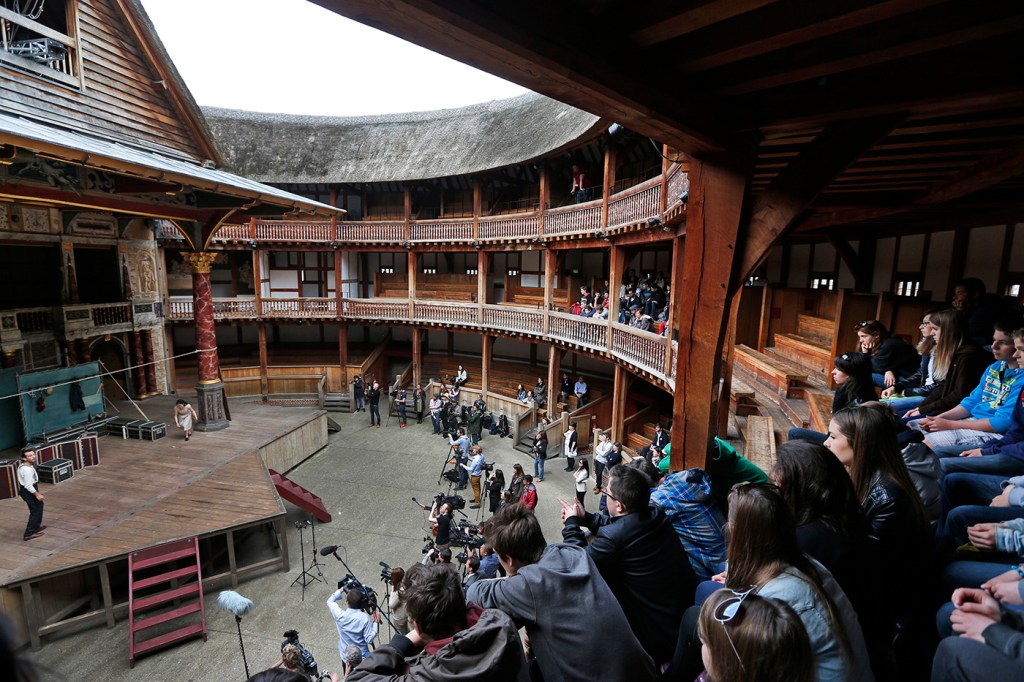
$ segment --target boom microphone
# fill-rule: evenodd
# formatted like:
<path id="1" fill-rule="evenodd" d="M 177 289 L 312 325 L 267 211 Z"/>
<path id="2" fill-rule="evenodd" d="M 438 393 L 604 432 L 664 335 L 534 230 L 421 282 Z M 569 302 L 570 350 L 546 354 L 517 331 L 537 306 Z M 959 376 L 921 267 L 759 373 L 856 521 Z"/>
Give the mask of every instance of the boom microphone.
<path id="1" fill-rule="evenodd" d="M 320 551 L 320 555 L 325 556 L 330 555 L 336 553 L 339 547 L 338 545 L 332 545 L 323 547 Z"/>

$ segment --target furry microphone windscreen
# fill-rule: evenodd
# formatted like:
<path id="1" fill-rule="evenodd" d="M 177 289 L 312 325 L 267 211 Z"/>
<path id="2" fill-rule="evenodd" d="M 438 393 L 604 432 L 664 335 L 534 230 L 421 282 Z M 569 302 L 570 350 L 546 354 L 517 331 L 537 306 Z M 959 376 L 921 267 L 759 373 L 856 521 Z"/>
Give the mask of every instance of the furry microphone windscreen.
<path id="1" fill-rule="evenodd" d="M 253 606 L 253 601 L 244 597 L 238 593 L 233 591 L 222 591 L 219 595 L 218 600 L 218 604 L 221 609 L 231 613 L 238 617 L 246 615 Z"/>

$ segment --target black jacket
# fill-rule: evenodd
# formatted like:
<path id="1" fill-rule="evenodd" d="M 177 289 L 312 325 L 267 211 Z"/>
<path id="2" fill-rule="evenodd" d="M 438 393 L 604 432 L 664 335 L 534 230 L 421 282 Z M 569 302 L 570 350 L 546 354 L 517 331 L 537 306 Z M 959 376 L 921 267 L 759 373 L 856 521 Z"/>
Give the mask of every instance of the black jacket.
<path id="1" fill-rule="evenodd" d="M 895 605 L 906 607 L 921 604 L 925 595 L 926 581 L 921 581 L 921 576 L 927 574 L 932 536 L 926 522 L 918 519 L 913 509 L 914 504 L 908 493 L 886 475 L 877 473 L 862 506 L 869 524 L 868 540 L 872 555 L 876 558 L 877 566 L 886 577 L 880 584 L 883 592 L 889 592 L 880 597 Z"/>
<path id="2" fill-rule="evenodd" d="M 563 529 L 563 542 L 585 548 L 622 607 L 636 637 L 656 662 L 667 662 L 675 651 L 682 614 L 692 604 L 698 580 L 671 523 L 662 509 L 650 507 L 643 511 L 618 517 L 588 513 L 581 520 L 570 516 Z M 587 527 L 595 537 L 588 547 L 581 526 Z"/>
<path id="3" fill-rule="evenodd" d="M 871 357 L 873 372 L 883 374 L 888 371 L 893 371 L 898 379 L 912 375 L 919 366 L 919 356 L 915 348 L 900 337 L 890 336 L 882 341 L 876 351 Z"/>
<path id="4" fill-rule="evenodd" d="M 986 369 L 992 362 L 992 355 L 984 351 L 971 341 L 961 345 L 954 354 L 945 380 L 929 393 L 926 398 L 918 407 L 922 415 L 938 415 L 957 406 L 979 383 Z"/>

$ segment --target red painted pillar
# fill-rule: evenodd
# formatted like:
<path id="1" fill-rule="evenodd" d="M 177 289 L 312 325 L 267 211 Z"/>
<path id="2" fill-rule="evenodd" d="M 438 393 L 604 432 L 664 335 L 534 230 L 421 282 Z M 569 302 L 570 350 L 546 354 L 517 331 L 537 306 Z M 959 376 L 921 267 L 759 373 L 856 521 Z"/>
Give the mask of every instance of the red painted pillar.
<path id="1" fill-rule="evenodd" d="M 198 352 L 199 375 L 196 387 L 198 399 L 197 411 L 199 418 L 195 426 L 197 431 L 211 431 L 226 428 L 229 424 L 224 402 L 224 385 L 220 378 L 219 358 L 217 352 L 215 325 L 210 277 L 210 268 L 217 254 L 212 252 L 182 252 L 184 259 L 192 268 L 193 290 L 193 305 L 196 339 L 196 348 Z"/>

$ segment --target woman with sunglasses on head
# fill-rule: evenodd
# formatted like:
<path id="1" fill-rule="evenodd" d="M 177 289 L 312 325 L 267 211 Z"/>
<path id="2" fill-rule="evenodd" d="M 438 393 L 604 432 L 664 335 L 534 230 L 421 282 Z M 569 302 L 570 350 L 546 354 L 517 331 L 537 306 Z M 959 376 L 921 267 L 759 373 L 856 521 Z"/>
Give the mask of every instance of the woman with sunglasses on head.
<path id="1" fill-rule="evenodd" d="M 866 353 L 843 353 L 834 359 L 833 379 L 837 385 L 832 404 L 832 415 L 843 409 L 876 399 L 875 389 L 873 384 L 871 359 Z M 827 434 L 804 428 L 793 428 L 788 433 L 788 440 L 800 439 L 819 444 L 824 443 Z"/>
<path id="2" fill-rule="evenodd" d="M 809 639 L 801 621 L 791 606 L 781 600 L 762 597 L 750 590 L 738 593 L 721 589 L 703 605 L 698 623 L 698 632 L 702 647 L 702 655 L 705 671 L 699 679 L 705 682 L 813 682 L 815 678 L 814 660 Z"/>
<path id="3" fill-rule="evenodd" d="M 964 323 L 960 314 L 951 309 L 934 312 L 930 317 L 935 342 L 930 369 L 930 378 L 934 384 L 932 390 L 919 399 L 915 397 L 893 400 L 888 404 L 907 420 L 920 416 L 940 414 L 957 406 L 978 384 L 992 357 L 967 337 Z M 893 388 L 906 394 L 909 389 L 900 382 Z"/>
<path id="4" fill-rule="evenodd" d="M 798 543 L 793 516 L 776 486 L 769 484 L 740 484 L 729 495 L 729 519 L 730 536 L 727 558 L 726 587 L 737 592 L 753 587 L 759 596 L 779 599 L 790 605 L 804 624 L 814 656 L 816 679 L 820 682 L 831 680 L 863 681 L 873 679 L 863 635 L 854 610 L 845 594 L 826 568 L 803 553 Z"/>
<path id="5" fill-rule="evenodd" d="M 855 328 L 858 339 L 858 350 L 870 356 L 873 368 L 873 382 L 876 387 L 884 388 L 895 385 L 897 381 L 910 377 L 919 366 L 919 358 L 916 349 L 901 338 L 890 334 L 884 325 L 879 320 L 867 320 L 856 325 Z"/>

